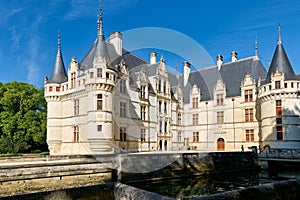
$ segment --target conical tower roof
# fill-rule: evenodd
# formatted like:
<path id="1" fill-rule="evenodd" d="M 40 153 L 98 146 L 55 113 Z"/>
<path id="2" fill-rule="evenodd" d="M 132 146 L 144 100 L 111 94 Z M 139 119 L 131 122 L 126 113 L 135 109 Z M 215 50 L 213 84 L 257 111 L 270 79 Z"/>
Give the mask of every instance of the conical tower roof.
<path id="1" fill-rule="evenodd" d="M 57 51 L 56 58 L 54 66 L 50 79 L 49 78 L 48 83 L 61 83 L 67 81 L 67 77 L 63 60 L 62 55 L 60 41 L 60 32 L 58 32 L 58 46 Z"/>
<path id="2" fill-rule="evenodd" d="M 265 80 L 267 81 L 265 82 L 270 82 L 271 80 L 271 75 L 275 73 L 278 69 L 278 71 L 284 73 L 285 80 L 296 80 L 296 77 L 293 69 L 290 63 L 286 53 L 282 44 L 280 32 L 280 25 L 278 28 L 278 41 L 275 52 L 273 56 L 271 64 L 268 70 L 268 72 Z"/>
<path id="3" fill-rule="evenodd" d="M 114 69 L 111 65 L 111 57 L 112 57 L 116 58 L 112 60 L 114 60 L 117 58 L 116 53 L 111 51 L 111 49 L 105 40 L 103 28 L 102 8 L 102 1 L 100 4 L 100 12 L 98 22 L 97 20 L 98 26 L 98 34 L 96 39 L 93 45 L 90 49 L 89 51 L 83 59 L 80 64 L 80 69 L 88 69 L 93 67 L 93 63 L 94 59 L 98 58 L 102 58 L 105 61 L 108 68 L 112 68 Z M 110 54 L 114 54 L 115 55 L 110 55 Z M 110 50 L 110 51 L 108 50 L 109 48 Z"/>

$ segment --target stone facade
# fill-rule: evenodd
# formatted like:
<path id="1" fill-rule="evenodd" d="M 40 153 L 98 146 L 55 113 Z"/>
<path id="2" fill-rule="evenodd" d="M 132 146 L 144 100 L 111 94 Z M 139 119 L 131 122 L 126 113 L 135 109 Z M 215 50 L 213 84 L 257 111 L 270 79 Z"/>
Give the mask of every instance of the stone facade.
<path id="1" fill-rule="evenodd" d="M 98 35 L 94 44 L 80 63 L 73 57 L 66 72 L 62 57 L 59 36 L 57 54 L 51 79 L 45 78 L 45 98 L 48 104 L 47 133 L 47 140 L 51 155 L 94 154 L 107 153 L 153 151 L 164 151 L 194 149 L 206 151 L 224 150 L 228 151 L 246 149 L 252 146 L 261 146 L 268 145 L 282 148 L 299 147 L 300 142 L 299 129 L 300 122 L 299 117 L 300 113 L 298 105 L 300 105 L 299 91 L 300 85 L 299 76 L 295 75 L 291 76 L 290 66 L 285 61 L 287 57 L 283 49 L 281 42 L 277 44 L 280 52 L 275 52 L 272 64 L 267 73 L 257 55 L 237 60 L 237 53 L 233 52 L 233 58 L 231 62 L 223 63 L 222 56 L 218 55 L 217 65 L 197 70 L 191 70 L 189 62 L 183 62 L 183 74 L 169 73 L 163 57 L 157 62 L 155 53 L 150 54 L 150 63 L 122 49 L 122 34 L 118 32 L 112 33 L 109 41 L 105 41 L 102 26 L 102 12 L 98 24 Z M 276 59 L 282 60 L 285 62 L 277 62 Z M 277 68 L 274 73 L 273 68 Z"/>

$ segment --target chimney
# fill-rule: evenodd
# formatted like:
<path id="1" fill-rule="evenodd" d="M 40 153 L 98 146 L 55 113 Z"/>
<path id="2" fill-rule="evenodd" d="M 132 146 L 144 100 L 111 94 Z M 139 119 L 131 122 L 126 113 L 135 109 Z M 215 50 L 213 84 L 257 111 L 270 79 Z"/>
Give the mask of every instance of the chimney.
<path id="1" fill-rule="evenodd" d="M 157 53 L 156 52 L 152 52 L 151 54 L 150 52 L 150 64 L 156 64 L 156 57 Z"/>
<path id="2" fill-rule="evenodd" d="M 233 51 L 231 53 L 232 58 L 232 62 L 238 61 L 237 60 L 237 52 Z"/>
<path id="3" fill-rule="evenodd" d="M 223 56 L 220 54 L 218 54 L 217 57 L 217 64 L 218 70 L 220 70 L 223 62 Z"/>
<path id="4" fill-rule="evenodd" d="M 116 32 L 111 33 L 109 39 L 110 37 L 110 43 L 113 44 L 114 48 L 115 48 L 116 52 L 118 55 L 122 55 L 122 33 L 118 31 L 114 31 Z"/>
<path id="5" fill-rule="evenodd" d="M 184 86 L 186 86 L 186 84 L 187 84 L 190 72 L 190 65 L 192 64 L 188 63 L 190 62 L 184 61 Z"/>

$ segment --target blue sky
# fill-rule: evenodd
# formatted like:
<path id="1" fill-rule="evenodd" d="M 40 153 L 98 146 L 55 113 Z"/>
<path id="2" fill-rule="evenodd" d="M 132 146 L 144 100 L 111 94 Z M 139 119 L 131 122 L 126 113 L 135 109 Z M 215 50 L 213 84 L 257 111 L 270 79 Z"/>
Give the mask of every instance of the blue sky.
<path id="1" fill-rule="evenodd" d="M 300 73 L 300 5 L 299 1 L 274 0 L 264 1 L 260 0 L 244 1 L 233 0 L 229 1 L 218 1 L 214 0 L 208 1 L 190 0 L 186 1 L 172 0 L 103 0 L 104 31 L 106 39 L 111 32 L 117 30 L 122 32 L 138 28 L 149 27 L 156 27 L 170 29 L 186 35 L 196 41 L 204 48 L 214 61 L 217 54 L 222 54 L 225 62 L 230 61 L 230 52 L 234 50 L 238 52 L 238 57 L 242 58 L 254 55 L 254 41 L 257 36 L 259 45 L 259 56 L 267 69 L 268 55 L 272 58 L 277 42 L 277 31 L 278 23 L 281 23 L 281 33 L 283 44 L 296 73 Z M 99 0 L 93 0 L 0 0 L 0 82 L 21 81 L 31 83 L 39 87 L 43 86 L 44 75 L 51 75 L 57 48 L 57 30 L 61 30 L 61 41 L 63 56 L 66 68 L 73 56 L 80 61 L 88 51 L 96 38 L 97 32 L 97 18 L 99 7 Z M 168 65 L 181 65 L 182 61 L 164 52 L 165 60 Z"/>

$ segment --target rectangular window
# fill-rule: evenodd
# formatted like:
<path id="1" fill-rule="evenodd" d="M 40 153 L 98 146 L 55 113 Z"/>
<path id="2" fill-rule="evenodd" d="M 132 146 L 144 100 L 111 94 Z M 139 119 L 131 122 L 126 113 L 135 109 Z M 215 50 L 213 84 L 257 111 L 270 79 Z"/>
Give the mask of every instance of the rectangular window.
<path id="1" fill-rule="evenodd" d="M 179 130 L 178 135 L 178 139 L 177 137 L 178 142 L 181 142 L 182 134 Z"/>
<path id="2" fill-rule="evenodd" d="M 246 130 L 246 141 L 249 142 L 253 142 L 254 140 L 254 130 L 252 129 L 248 129 L 250 130 Z"/>
<path id="3" fill-rule="evenodd" d="M 106 73 L 106 79 L 109 79 L 110 77 L 110 75 L 107 71 Z"/>
<path id="4" fill-rule="evenodd" d="M 75 99 L 73 102 L 73 104 L 74 116 L 78 116 L 79 114 L 79 99 Z"/>
<path id="5" fill-rule="evenodd" d="M 121 78 L 119 85 L 120 83 L 120 93 L 125 94 L 126 92 L 126 80 L 122 79 Z"/>
<path id="6" fill-rule="evenodd" d="M 194 109 L 198 108 L 198 98 L 193 98 L 192 101 L 192 108 Z"/>
<path id="7" fill-rule="evenodd" d="M 98 132 L 102 132 L 102 125 L 97 125 L 97 130 Z"/>
<path id="8" fill-rule="evenodd" d="M 159 101 L 159 113 L 163 112 L 162 111 L 162 103 L 163 102 Z"/>
<path id="9" fill-rule="evenodd" d="M 120 102 L 120 116 L 122 117 L 126 117 L 126 103 L 124 102 Z"/>
<path id="10" fill-rule="evenodd" d="M 102 78 L 102 68 L 97 68 L 97 76 L 98 78 Z"/>
<path id="11" fill-rule="evenodd" d="M 180 125 L 182 124 L 182 117 L 181 113 L 178 113 L 177 116 L 177 121 L 178 119 L 177 124 Z"/>
<path id="12" fill-rule="evenodd" d="M 144 85 L 145 86 L 141 86 L 141 97 L 142 99 L 146 99 L 146 86 Z"/>
<path id="13" fill-rule="evenodd" d="M 127 138 L 126 131 L 126 127 L 120 127 L 120 141 L 125 141 L 127 140 L 126 136 Z"/>
<path id="14" fill-rule="evenodd" d="M 167 130 L 168 126 L 167 122 L 165 122 L 164 131 L 166 133 L 168 132 L 168 128 Z"/>
<path id="15" fill-rule="evenodd" d="M 284 83 L 284 88 L 287 88 L 287 83 Z"/>
<path id="16" fill-rule="evenodd" d="M 223 124 L 224 122 L 224 111 L 221 111 L 217 112 L 217 124 Z"/>
<path id="17" fill-rule="evenodd" d="M 103 108 L 103 95 L 102 94 L 98 94 L 97 97 L 97 110 L 102 110 Z"/>
<path id="18" fill-rule="evenodd" d="M 276 100 L 276 107 L 281 107 L 281 100 Z"/>
<path id="19" fill-rule="evenodd" d="M 277 140 L 283 140 L 283 133 L 282 126 L 278 126 L 276 127 L 277 131 Z"/>
<path id="20" fill-rule="evenodd" d="M 93 78 L 94 77 L 94 73 L 92 72 L 90 72 L 90 78 Z"/>
<path id="21" fill-rule="evenodd" d="M 193 114 L 193 122 L 192 120 L 193 124 L 194 125 L 198 125 L 198 114 Z"/>
<path id="22" fill-rule="evenodd" d="M 245 121 L 248 122 L 253 122 L 253 118 L 254 120 L 253 115 L 253 108 L 248 108 L 250 109 L 245 109 Z"/>
<path id="23" fill-rule="evenodd" d="M 281 87 L 280 81 L 275 81 L 275 89 L 280 89 Z"/>
<path id="24" fill-rule="evenodd" d="M 146 120 L 146 106 L 145 105 L 141 105 L 141 118 L 142 120 Z"/>
<path id="25" fill-rule="evenodd" d="M 282 118 L 276 118 L 276 123 L 277 125 L 281 125 L 282 123 Z"/>
<path id="26" fill-rule="evenodd" d="M 217 105 L 224 105 L 224 99 L 223 94 L 217 94 Z"/>
<path id="27" fill-rule="evenodd" d="M 190 147 L 189 146 L 189 138 L 184 138 L 184 146 Z"/>
<path id="28" fill-rule="evenodd" d="M 49 88 L 49 92 L 52 92 L 53 89 L 51 85 Z"/>
<path id="29" fill-rule="evenodd" d="M 159 121 L 159 132 L 162 132 L 162 121 Z"/>
<path id="30" fill-rule="evenodd" d="M 245 90 L 245 102 L 252 102 L 253 100 L 253 90 Z"/>
<path id="31" fill-rule="evenodd" d="M 164 102 L 164 113 L 167 114 L 167 104 L 168 103 Z"/>
<path id="32" fill-rule="evenodd" d="M 294 88 L 294 83 L 292 82 L 291 84 L 291 88 Z"/>
<path id="33" fill-rule="evenodd" d="M 56 87 L 56 92 L 60 92 L 60 87 Z"/>
<path id="34" fill-rule="evenodd" d="M 74 135 L 73 140 L 74 142 L 78 142 L 79 140 L 79 131 L 78 126 L 74 126 L 73 129 L 73 137 Z"/>
<path id="35" fill-rule="evenodd" d="M 146 130 L 147 129 L 143 128 L 141 130 L 141 142 L 145 142 L 146 140 Z"/>
<path id="36" fill-rule="evenodd" d="M 76 74 L 77 73 L 73 72 L 71 74 L 71 89 L 76 87 Z"/>
<path id="37" fill-rule="evenodd" d="M 281 108 L 282 104 L 281 100 L 276 100 L 276 116 L 281 116 L 282 114 L 282 106 Z"/>
<path id="38" fill-rule="evenodd" d="M 166 82 L 163 82 L 163 92 L 166 93 Z"/>
<path id="39" fill-rule="evenodd" d="M 199 142 L 199 132 L 193 132 L 193 142 Z"/>

